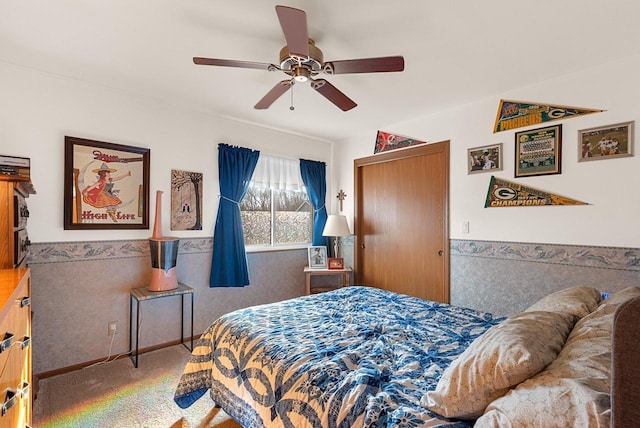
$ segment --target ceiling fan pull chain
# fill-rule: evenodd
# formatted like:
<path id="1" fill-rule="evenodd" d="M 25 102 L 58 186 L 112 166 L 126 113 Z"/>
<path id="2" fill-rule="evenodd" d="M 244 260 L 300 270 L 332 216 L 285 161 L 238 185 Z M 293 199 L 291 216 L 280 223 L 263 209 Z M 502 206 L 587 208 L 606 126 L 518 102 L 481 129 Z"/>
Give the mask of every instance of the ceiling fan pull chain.
<path id="1" fill-rule="evenodd" d="M 293 99 L 294 85 L 292 82 L 291 89 L 291 104 L 289 109 L 294 112 L 295 108 L 293 104 Z"/>

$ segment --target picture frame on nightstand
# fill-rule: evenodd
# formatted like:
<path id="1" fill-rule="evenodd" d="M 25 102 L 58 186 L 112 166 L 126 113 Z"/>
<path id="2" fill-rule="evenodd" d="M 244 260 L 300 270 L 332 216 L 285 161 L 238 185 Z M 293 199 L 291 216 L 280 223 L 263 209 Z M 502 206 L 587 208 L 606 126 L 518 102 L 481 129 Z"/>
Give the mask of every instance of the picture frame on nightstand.
<path id="1" fill-rule="evenodd" d="M 314 269 L 327 269 L 327 246 L 309 246 L 308 249 L 308 262 L 309 268 Z"/>
<path id="2" fill-rule="evenodd" d="M 339 257 L 341 258 L 329 258 L 328 261 L 328 269 L 344 269 L 344 258 Z"/>

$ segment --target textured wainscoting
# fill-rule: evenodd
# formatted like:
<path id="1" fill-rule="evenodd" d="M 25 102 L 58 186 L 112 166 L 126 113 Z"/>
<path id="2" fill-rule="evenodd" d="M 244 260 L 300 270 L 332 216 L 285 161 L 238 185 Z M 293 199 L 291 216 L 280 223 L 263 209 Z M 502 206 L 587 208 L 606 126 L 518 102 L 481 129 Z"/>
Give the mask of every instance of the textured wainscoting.
<path id="1" fill-rule="evenodd" d="M 29 263 L 32 270 L 34 373 L 46 373 L 115 355 L 128 351 L 129 321 L 129 289 L 146 285 L 151 275 L 148 240 L 62 243 L 37 243 L 32 245 Z M 610 293 L 626 287 L 640 285 L 640 249 L 481 241 L 452 240 L 450 244 L 451 260 L 451 303 L 491 312 L 497 315 L 509 315 L 522 310 L 546 294 L 573 285 L 589 285 Z M 236 309 L 300 296 L 305 293 L 303 268 L 307 263 L 307 249 L 253 253 L 248 254 L 251 286 L 242 288 L 210 288 L 208 284 L 212 246 L 212 238 L 181 239 L 178 257 L 178 279 L 195 289 L 195 314 L 194 333 L 199 334 L 217 317 Z M 142 303 L 141 348 L 157 346 L 179 339 L 179 296 Z M 354 239 L 350 237 L 342 241 L 341 252 L 347 266 L 353 266 Z M 111 345 L 107 324 L 111 321 L 118 321 L 119 331 Z M 143 355 L 139 364 L 145 364 Z"/>
<path id="2" fill-rule="evenodd" d="M 630 286 L 640 286 L 640 248 L 624 248 L 490 241 L 450 240 L 450 295 L 452 304 L 491 312 L 497 315 L 506 316 L 522 311 L 542 297 L 560 289 L 575 285 L 593 286 L 603 292 L 611 293 Z M 354 237 L 342 238 L 340 250 L 346 265 L 354 266 Z"/>
<path id="3" fill-rule="evenodd" d="M 592 286 L 603 292 L 611 293 L 630 286 L 640 286 L 640 249 L 630 248 L 593 247 L 566 245 L 482 241 L 452 240 L 450 245 L 451 257 L 451 304 L 479 309 L 506 316 L 523 310 L 545 295 L 563 288 L 576 285 Z"/>
<path id="4" fill-rule="evenodd" d="M 115 336 L 110 354 L 115 355 L 129 351 L 129 289 L 146 285 L 150 277 L 150 262 L 148 240 L 112 241 L 32 244 L 29 263 L 32 270 L 33 320 L 33 361 L 34 373 L 46 373 L 105 358 L 108 354 L 111 342 L 107 327 L 109 321 L 118 321 L 119 333 Z M 194 288 L 195 311 L 194 334 L 199 335 L 215 318 L 238 308 L 287 299 L 303 295 L 305 291 L 303 267 L 307 264 L 307 249 L 253 253 L 248 254 L 251 285 L 243 288 L 210 288 L 208 283 L 211 263 L 212 240 L 204 238 L 181 239 L 177 265 L 179 281 Z M 171 297 L 141 303 L 142 316 L 140 348 L 152 347 L 180 339 L 180 297 Z M 190 305 L 185 305 L 187 317 Z M 140 364 L 144 364 L 144 354 L 140 359 Z"/>

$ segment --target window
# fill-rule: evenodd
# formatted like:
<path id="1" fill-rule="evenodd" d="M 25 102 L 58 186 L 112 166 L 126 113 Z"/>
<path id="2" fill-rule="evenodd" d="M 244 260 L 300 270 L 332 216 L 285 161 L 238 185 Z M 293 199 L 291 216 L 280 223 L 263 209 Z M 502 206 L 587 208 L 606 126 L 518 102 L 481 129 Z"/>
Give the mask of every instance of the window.
<path id="1" fill-rule="evenodd" d="M 274 189 L 262 189 L 251 187 L 248 191 L 240 205 L 244 234 L 245 245 L 260 245 L 273 246 L 289 244 L 310 243 L 312 238 L 313 209 L 305 191 L 278 190 Z"/>
<path id="2" fill-rule="evenodd" d="M 304 244 L 312 242 L 313 212 L 312 204 L 309 200 L 300 175 L 299 161 L 275 157 L 261 154 L 252 177 L 252 184 L 240 205 L 244 234 L 245 246 L 254 245 L 271 246 L 291 244 Z"/>

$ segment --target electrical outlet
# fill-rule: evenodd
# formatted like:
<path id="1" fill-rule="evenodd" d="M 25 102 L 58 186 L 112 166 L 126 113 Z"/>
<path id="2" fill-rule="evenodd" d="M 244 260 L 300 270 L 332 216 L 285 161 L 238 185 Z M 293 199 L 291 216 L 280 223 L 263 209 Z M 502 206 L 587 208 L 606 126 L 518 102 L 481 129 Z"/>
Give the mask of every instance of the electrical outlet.
<path id="1" fill-rule="evenodd" d="M 118 322 L 116 321 L 112 321 L 108 323 L 108 335 L 111 336 L 117 334 L 117 326 Z"/>

